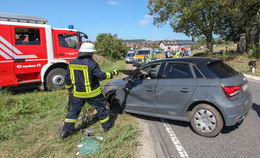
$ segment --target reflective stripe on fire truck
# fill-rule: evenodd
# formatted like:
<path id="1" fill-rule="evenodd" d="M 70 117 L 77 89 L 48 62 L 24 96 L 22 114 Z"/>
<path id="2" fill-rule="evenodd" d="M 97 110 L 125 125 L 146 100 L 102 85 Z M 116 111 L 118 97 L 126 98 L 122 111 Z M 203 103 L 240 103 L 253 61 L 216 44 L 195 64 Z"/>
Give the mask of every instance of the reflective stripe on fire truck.
<path id="1" fill-rule="evenodd" d="M 4 51 L 0 51 L 0 54 L 3 58 L 8 59 L 22 59 L 35 58 L 39 58 L 35 55 L 15 55 L 18 54 L 24 54 L 16 48 L 10 43 L 1 36 L 0 37 L 0 42 L 3 42 L 1 43 L 0 44 L 0 48 Z M 3 45 L 4 44 L 6 45 Z M 7 46 L 9 47 L 6 47 Z"/>

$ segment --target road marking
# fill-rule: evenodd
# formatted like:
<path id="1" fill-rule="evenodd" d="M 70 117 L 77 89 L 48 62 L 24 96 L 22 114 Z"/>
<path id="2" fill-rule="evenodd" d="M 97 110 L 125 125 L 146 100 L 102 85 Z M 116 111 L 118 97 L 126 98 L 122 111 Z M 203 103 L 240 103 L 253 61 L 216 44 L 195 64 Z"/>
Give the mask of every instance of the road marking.
<path id="1" fill-rule="evenodd" d="M 248 81 L 255 82 L 256 83 L 260 83 L 260 82 L 256 80 L 248 79 Z"/>
<path id="2" fill-rule="evenodd" d="M 175 147 L 179 154 L 181 158 L 189 158 L 189 157 L 186 151 L 178 139 L 176 135 L 172 129 L 169 125 L 166 120 L 162 119 L 160 120 L 162 121 L 164 126 L 172 141 L 175 146 Z"/>

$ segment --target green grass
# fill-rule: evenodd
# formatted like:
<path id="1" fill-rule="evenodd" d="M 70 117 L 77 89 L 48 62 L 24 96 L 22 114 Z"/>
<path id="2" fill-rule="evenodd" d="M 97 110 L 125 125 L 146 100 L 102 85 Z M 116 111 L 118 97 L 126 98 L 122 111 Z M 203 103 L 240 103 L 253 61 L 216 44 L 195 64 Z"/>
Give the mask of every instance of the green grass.
<path id="1" fill-rule="evenodd" d="M 67 111 L 66 109 L 67 101 L 66 102 L 67 95 L 65 90 L 50 92 L 45 92 L 37 91 L 29 93 L 13 95 L 4 91 L 0 91 L 0 149 L 1 147 L 0 157 L 25 157 L 29 158 L 42 157 L 76 157 L 75 155 L 78 150 L 77 145 L 82 137 L 84 137 L 84 133 L 78 133 L 64 140 L 60 140 L 59 135 L 59 131 Z M 107 141 L 100 142 L 102 147 L 99 152 L 93 155 L 77 156 L 80 157 L 127 157 L 134 157 L 138 144 L 137 137 L 139 133 L 136 120 L 132 116 L 125 114 L 119 115 L 113 128 L 106 133 L 103 133 L 100 123 L 93 124 L 90 128 L 94 129 L 95 133 L 104 137 Z M 120 68 L 124 67 L 124 61 L 114 62 L 104 61 L 103 57 L 97 57 L 101 67 L 104 71 L 110 71 L 116 68 Z M 90 111 L 93 109 L 91 108 L 85 108 L 85 110 Z M 105 82 L 100 83 L 105 85 Z"/>

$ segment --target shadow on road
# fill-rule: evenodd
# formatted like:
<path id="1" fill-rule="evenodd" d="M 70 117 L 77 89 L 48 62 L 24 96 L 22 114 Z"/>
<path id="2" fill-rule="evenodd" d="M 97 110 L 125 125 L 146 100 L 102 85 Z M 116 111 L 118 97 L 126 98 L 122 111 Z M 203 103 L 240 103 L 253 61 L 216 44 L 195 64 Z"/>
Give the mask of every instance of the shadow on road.
<path id="1" fill-rule="evenodd" d="M 224 126 L 221 132 L 222 134 L 226 134 L 231 132 L 234 131 L 239 128 L 239 127 L 242 123 L 243 121 L 242 122 L 235 124 L 237 125 L 231 126 Z"/>
<path id="2" fill-rule="evenodd" d="M 254 103 L 253 102 L 252 109 L 254 110 L 254 112 L 255 110 L 258 115 L 260 118 L 260 105 L 258 105 Z"/>
<path id="3" fill-rule="evenodd" d="M 128 113 L 131 115 L 140 119 L 141 119 L 154 122 L 158 122 L 162 123 L 161 119 L 160 118 L 156 118 L 142 115 L 136 114 L 132 114 Z M 191 127 L 189 122 L 180 121 L 172 120 L 168 120 L 166 119 L 169 124 L 178 126 L 188 128 L 186 127 L 190 127 L 192 131 L 193 129 Z M 232 126 L 224 127 L 221 132 L 222 134 L 226 134 L 231 132 L 239 128 L 239 127 L 243 121 L 242 122 L 235 124 L 237 125 Z M 256 108 L 258 108 L 258 113 L 260 116 L 260 106 Z"/>
<path id="4" fill-rule="evenodd" d="M 140 119 L 144 119 L 145 120 L 154 122 L 158 122 L 162 123 L 162 122 L 160 118 L 158 118 L 147 116 L 136 114 L 132 114 L 128 113 L 131 115 Z M 183 127 L 189 127 L 190 125 L 190 123 L 181 121 L 171 120 L 163 119 L 168 121 L 166 122 L 169 123 L 169 124 Z"/>

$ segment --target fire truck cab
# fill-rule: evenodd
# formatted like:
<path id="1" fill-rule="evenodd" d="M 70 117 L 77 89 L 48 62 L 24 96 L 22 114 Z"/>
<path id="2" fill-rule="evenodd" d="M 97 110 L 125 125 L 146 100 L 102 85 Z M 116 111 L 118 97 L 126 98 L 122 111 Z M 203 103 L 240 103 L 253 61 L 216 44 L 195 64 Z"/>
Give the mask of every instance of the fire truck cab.
<path id="1" fill-rule="evenodd" d="M 3 87 L 38 83 L 43 85 L 45 89 L 50 90 L 60 89 L 64 87 L 64 76 L 69 62 L 78 56 L 78 50 L 82 42 L 86 41 L 87 35 L 72 28 L 72 26 L 68 29 L 53 28 L 47 24 L 47 20 L 38 17 L 0 13 L 0 87 Z"/>

